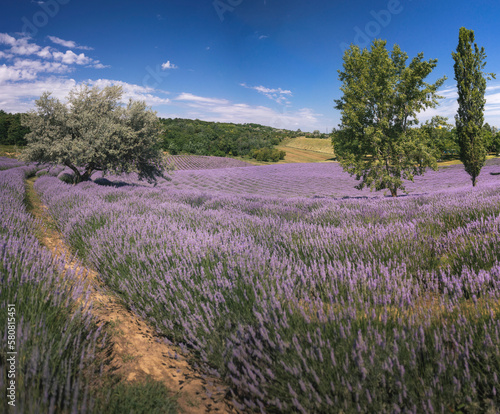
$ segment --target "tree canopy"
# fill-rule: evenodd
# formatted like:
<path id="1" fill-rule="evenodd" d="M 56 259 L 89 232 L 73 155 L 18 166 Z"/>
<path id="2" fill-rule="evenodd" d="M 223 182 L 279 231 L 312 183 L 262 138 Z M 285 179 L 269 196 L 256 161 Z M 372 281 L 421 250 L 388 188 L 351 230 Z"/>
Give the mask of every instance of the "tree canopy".
<path id="1" fill-rule="evenodd" d="M 44 93 L 35 103 L 37 108 L 23 116 L 23 124 L 32 130 L 26 137 L 27 146 L 23 153 L 24 161 L 65 165 L 74 172 L 76 182 L 88 180 L 94 171 L 120 173 L 136 171 L 141 179 L 145 179 L 149 182 L 154 182 L 156 177 L 163 176 L 163 157 L 159 147 L 160 126 L 155 113 L 146 106 L 145 102 L 130 100 L 126 106 L 122 106 L 120 102 L 123 92 L 121 87 L 117 86 L 106 87 L 101 90 L 96 87 L 90 88 L 87 84 L 72 90 L 67 99 L 67 104 L 62 103 L 48 92 Z"/>
<path id="2" fill-rule="evenodd" d="M 21 125 L 21 113 L 13 114 L 7 113 L 0 109 L 0 145 L 15 145 L 22 146 L 26 145 L 25 135 L 29 133 L 29 129 Z"/>
<path id="3" fill-rule="evenodd" d="M 489 134 L 483 130 L 486 82 L 491 77 L 496 78 L 494 73 L 487 74 L 482 71 L 486 64 L 485 60 L 486 56 L 482 46 L 481 50 L 474 41 L 474 32 L 463 27 L 459 30 L 459 41 L 456 52 L 451 52 L 455 62 L 454 66 L 455 78 L 457 82 L 459 109 L 455 117 L 460 154 L 460 159 L 463 163 L 466 171 L 471 176 L 472 184 L 476 185 L 478 177 L 486 159 L 487 145 L 484 138 Z"/>
<path id="4" fill-rule="evenodd" d="M 390 54 L 386 47 L 386 41 L 375 40 L 369 49 L 361 49 L 355 45 L 346 50 L 343 57 L 343 70 L 338 71 L 343 95 L 336 103 L 335 108 L 341 110 L 341 124 L 333 137 L 336 156 L 344 169 L 361 182 L 355 187 L 362 190 L 365 186 L 376 190 L 389 189 L 392 196 L 396 196 L 398 189 L 405 190 L 403 179 L 412 180 L 414 176 L 423 174 L 427 167 L 437 168 L 435 152 L 428 144 L 426 136 L 420 128 L 411 128 L 418 124 L 417 114 L 423 109 L 435 107 L 438 103 L 437 89 L 445 82 L 445 76 L 432 84 L 425 82 L 426 77 L 431 73 L 437 63 L 436 59 L 426 61 L 421 52 L 407 65 L 408 56 L 395 44 Z"/>

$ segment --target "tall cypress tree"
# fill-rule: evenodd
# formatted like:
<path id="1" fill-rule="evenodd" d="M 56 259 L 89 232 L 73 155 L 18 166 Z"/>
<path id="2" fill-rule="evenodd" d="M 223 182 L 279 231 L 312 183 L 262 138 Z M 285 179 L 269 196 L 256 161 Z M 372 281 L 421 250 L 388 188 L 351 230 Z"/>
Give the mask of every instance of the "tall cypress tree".
<path id="1" fill-rule="evenodd" d="M 487 74 L 482 71 L 486 64 L 484 60 L 486 56 L 483 47 L 479 48 L 474 41 L 474 32 L 463 27 L 459 30 L 459 41 L 456 52 L 451 52 L 455 61 L 454 68 L 458 91 L 458 102 L 459 106 L 457 115 L 455 116 L 457 132 L 460 149 L 460 158 L 467 172 L 471 176 L 473 187 L 475 185 L 486 158 L 486 150 L 482 132 L 484 118 L 483 114 L 486 101 L 484 97 L 486 86 L 486 79 L 495 78 L 495 73 Z"/>

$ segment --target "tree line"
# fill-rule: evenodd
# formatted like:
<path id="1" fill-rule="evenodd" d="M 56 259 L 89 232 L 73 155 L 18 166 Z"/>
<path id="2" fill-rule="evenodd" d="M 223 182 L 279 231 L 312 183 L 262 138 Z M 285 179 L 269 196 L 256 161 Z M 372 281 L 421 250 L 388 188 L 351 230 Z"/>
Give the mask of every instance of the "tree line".
<path id="1" fill-rule="evenodd" d="M 456 126 L 449 123 L 449 118 L 441 116 L 436 116 L 420 125 L 419 127 L 428 144 L 434 151 L 438 161 L 445 161 L 459 158 L 460 150 L 459 140 Z M 487 153 L 493 155 L 500 155 L 500 130 L 498 127 L 489 125 L 489 123 L 485 123 L 481 130 L 481 135 Z M 330 137 L 335 143 L 335 135 L 340 131 L 335 128 Z"/>
<path id="2" fill-rule="evenodd" d="M 295 137 L 300 132 L 278 129 L 253 123 L 241 124 L 213 122 L 178 118 L 172 119 L 159 118 L 163 128 L 160 140 L 161 148 L 173 155 L 184 153 L 200 155 L 223 156 L 252 156 L 254 151 L 266 148 L 270 149 L 281 142 L 286 137 Z"/>
<path id="3" fill-rule="evenodd" d="M 22 125 L 21 116 L 23 115 L 19 113 L 14 114 L 8 113 L 3 110 L 0 110 L 0 145 L 12 145 L 23 146 L 27 144 L 26 135 L 30 132 L 29 128 Z"/>

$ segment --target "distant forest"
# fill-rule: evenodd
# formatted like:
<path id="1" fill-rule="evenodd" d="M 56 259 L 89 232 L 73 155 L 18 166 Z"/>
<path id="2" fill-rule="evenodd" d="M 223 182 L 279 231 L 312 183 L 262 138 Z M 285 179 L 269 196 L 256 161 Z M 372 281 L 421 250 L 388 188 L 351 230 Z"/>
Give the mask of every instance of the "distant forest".
<path id="1" fill-rule="evenodd" d="M 161 143 L 162 148 L 173 155 L 184 153 L 202 155 L 224 156 L 228 155 L 239 156 L 251 156 L 253 151 L 264 148 L 270 148 L 280 143 L 285 137 L 293 137 L 304 134 L 299 130 L 295 131 L 283 130 L 252 123 L 246 124 L 222 123 L 178 118 L 172 119 L 159 118 L 164 128 Z"/>
<path id="2" fill-rule="evenodd" d="M 4 111 L 0 109 L 0 145 L 16 145 L 21 146 L 26 145 L 25 135 L 29 133 L 29 129 L 22 126 L 21 123 L 21 114 L 11 114 Z"/>

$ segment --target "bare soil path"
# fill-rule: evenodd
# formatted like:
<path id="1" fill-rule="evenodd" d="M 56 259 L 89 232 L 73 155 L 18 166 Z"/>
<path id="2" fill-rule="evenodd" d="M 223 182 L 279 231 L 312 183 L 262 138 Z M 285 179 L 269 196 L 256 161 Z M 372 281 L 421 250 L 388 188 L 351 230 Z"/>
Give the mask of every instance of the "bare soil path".
<path id="1" fill-rule="evenodd" d="M 129 381 L 143 381 L 148 376 L 163 382 L 177 400 L 181 413 L 191 414 L 206 413 L 234 413 L 238 412 L 226 398 L 228 388 L 218 380 L 196 371 L 180 353 L 178 348 L 165 343 L 146 322 L 130 311 L 99 281 L 97 272 L 82 265 L 74 256 L 65 242 L 47 208 L 41 201 L 33 187 L 36 178 L 27 179 L 27 191 L 28 203 L 31 213 L 41 220 L 38 236 L 41 242 L 48 247 L 54 256 L 65 257 L 66 267 L 74 269 L 89 283 L 93 305 L 93 314 L 97 317 L 99 325 L 105 324 L 112 343 L 112 356 L 109 370 Z"/>

